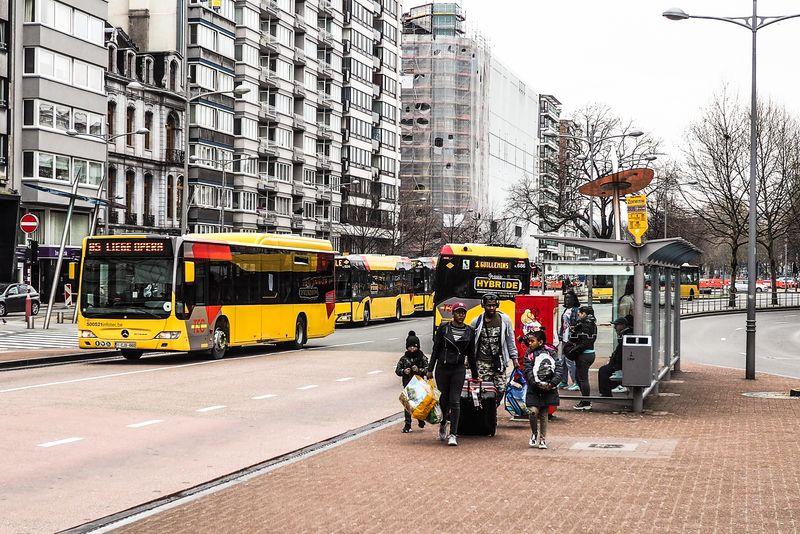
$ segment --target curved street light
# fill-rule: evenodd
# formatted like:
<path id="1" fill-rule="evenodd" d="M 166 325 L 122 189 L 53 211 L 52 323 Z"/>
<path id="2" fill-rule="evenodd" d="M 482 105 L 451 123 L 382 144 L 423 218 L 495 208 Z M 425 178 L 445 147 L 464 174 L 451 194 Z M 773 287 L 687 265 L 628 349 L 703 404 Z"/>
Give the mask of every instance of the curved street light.
<path id="1" fill-rule="evenodd" d="M 749 202 L 747 261 L 748 275 L 746 333 L 746 362 L 745 379 L 755 380 L 756 320 L 756 252 L 757 224 L 757 122 L 758 118 L 757 99 L 757 32 L 766 27 L 785 20 L 800 17 L 800 14 L 784 16 L 758 16 L 757 0 L 753 0 L 752 16 L 743 17 L 723 17 L 691 15 L 679 8 L 672 8 L 662 13 L 665 18 L 675 21 L 694 19 L 713 20 L 735 24 L 750 31 L 752 35 L 751 64 L 751 92 Z"/>

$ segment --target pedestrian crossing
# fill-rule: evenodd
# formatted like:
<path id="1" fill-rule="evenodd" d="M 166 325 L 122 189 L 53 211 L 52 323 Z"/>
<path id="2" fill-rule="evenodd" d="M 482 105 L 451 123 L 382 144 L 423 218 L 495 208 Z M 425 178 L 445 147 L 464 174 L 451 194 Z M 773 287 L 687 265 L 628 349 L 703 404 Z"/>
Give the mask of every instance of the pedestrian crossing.
<path id="1" fill-rule="evenodd" d="M 47 331 L 41 330 L 10 331 L 4 332 L 0 331 L 0 352 L 8 352 L 16 350 L 66 349 L 78 349 L 77 331 L 73 328 L 68 330 L 51 330 Z"/>

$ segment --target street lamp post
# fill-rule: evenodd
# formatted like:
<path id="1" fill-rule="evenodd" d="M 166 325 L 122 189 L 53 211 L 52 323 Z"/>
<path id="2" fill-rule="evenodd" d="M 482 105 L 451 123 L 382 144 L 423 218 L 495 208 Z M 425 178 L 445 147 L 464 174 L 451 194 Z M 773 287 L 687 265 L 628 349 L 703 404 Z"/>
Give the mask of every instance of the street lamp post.
<path id="1" fill-rule="evenodd" d="M 250 88 L 241 86 L 237 86 L 231 90 L 214 91 L 202 92 L 193 96 L 189 96 L 186 58 L 184 58 L 184 86 L 185 90 L 184 94 L 175 93 L 159 88 L 145 86 L 138 82 L 131 82 L 127 85 L 127 89 L 132 90 L 141 90 L 161 94 L 167 94 L 176 97 L 186 103 L 184 122 L 184 129 L 183 144 L 184 148 L 183 167 L 183 174 L 184 178 L 181 200 L 181 233 L 184 234 L 188 233 L 188 197 L 189 165 L 189 152 L 190 148 L 189 137 L 189 121 L 191 104 L 199 99 L 218 94 L 228 94 L 238 98 L 250 92 Z M 187 36 L 184 34 L 184 51 L 186 48 L 185 41 Z"/>
<path id="2" fill-rule="evenodd" d="M 770 25 L 789 19 L 800 17 L 800 14 L 784 16 L 758 16 L 757 0 L 752 0 L 752 17 L 723 17 L 690 15 L 681 9 L 673 8 L 664 12 L 663 16 L 670 20 L 677 21 L 691 19 L 713 20 L 731 23 L 749 30 L 752 35 L 751 70 L 750 153 L 749 200 L 748 243 L 748 281 L 746 331 L 746 362 L 745 379 L 755 379 L 756 317 L 756 244 L 757 222 L 757 51 L 757 32 Z"/>

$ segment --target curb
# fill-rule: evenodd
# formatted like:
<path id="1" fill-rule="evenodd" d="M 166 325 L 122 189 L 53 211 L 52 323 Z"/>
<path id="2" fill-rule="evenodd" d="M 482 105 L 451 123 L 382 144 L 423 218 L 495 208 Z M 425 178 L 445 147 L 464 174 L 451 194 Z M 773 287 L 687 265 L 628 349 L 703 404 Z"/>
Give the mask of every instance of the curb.
<path id="1" fill-rule="evenodd" d="M 117 350 L 111 351 L 100 351 L 82 352 L 59 355 L 4 361 L 0 362 L 0 372 L 25 369 L 83 361 L 101 360 L 106 358 L 119 356 Z"/>

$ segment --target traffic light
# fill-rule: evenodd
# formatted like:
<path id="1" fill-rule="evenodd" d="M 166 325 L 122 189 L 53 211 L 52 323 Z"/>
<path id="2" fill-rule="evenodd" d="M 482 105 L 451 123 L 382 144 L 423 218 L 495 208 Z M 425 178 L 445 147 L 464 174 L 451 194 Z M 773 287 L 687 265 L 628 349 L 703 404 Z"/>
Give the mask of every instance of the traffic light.
<path id="1" fill-rule="evenodd" d="M 25 262 L 28 264 L 33 264 L 38 262 L 38 247 L 39 249 L 38 241 L 33 240 L 29 242 L 28 246 L 25 251 Z"/>

